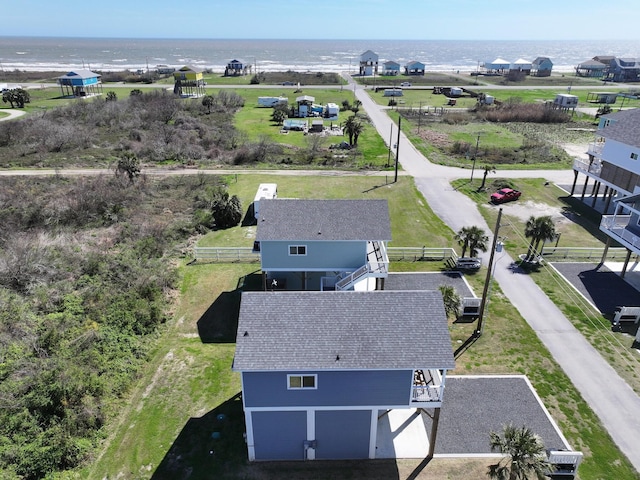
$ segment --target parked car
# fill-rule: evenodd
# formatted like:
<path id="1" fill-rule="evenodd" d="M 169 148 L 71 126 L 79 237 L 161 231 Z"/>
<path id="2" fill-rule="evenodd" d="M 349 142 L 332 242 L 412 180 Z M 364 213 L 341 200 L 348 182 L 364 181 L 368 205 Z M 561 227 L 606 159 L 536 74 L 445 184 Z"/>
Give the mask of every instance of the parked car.
<path id="1" fill-rule="evenodd" d="M 456 261 L 456 269 L 461 270 L 478 270 L 481 266 L 481 260 L 476 257 L 459 257 Z"/>
<path id="2" fill-rule="evenodd" d="M 402 82 L 401 84 L 400 82 L 400 87 L 410 87 L 413 85 L 409 82 Z"/>
<path id="3" fill-rule="evenodd" d="M 490 201 L 495 204 L 499 204 L 517 200 L 521 195 L 520 191 L 509 188 L 503 188 L 490 195 Z"/>

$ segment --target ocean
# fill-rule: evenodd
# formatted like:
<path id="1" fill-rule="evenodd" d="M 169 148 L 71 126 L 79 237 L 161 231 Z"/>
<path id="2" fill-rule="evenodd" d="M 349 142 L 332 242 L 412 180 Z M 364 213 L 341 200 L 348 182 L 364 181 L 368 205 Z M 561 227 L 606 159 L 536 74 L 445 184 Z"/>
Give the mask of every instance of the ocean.
<path id="1" fill-rule="evenodd" d="M 256 67 L 258 71 L 341 71 L 356 70 L 359 56 L 368 49 L 379 54 L 380 61 L 393 60 L 403 65 L 408 61 L 416 60 L 426 64 L 427 71 L 441 72 L 452 71 L 475 71 L 480 63 L 492 61 L 499 57 L 511 62 L 521 58 L 532 62 L 538 56 L 549 57 L 553 62 L 555 72 L 573 72 L 576 65 L 597 55 L 613 55 L 624 58 L 640 58 L 640 41 L 616 41 L 604 40 L 582 41 L 524 41 L 350 40 L 292 40 L 158 39 L 7 37 L 0 37 L 0 70 L 67 71 L 83 68 L 102 71 L 153 69 L 158 65 L 177 67 L 191 65 L 222 72 L 230 60 L 239 59 Z"/>

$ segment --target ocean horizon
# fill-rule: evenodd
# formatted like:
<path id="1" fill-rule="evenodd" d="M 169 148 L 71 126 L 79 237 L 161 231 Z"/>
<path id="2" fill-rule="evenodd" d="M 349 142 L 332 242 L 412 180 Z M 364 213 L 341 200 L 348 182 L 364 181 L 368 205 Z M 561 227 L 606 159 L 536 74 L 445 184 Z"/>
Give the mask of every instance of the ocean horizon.
<path id="1" fill-rule="evenodd" d="M 640 58 L 640 40 L 557 40 L 519 40 L 515 41 L 495 40 L 332 40 L 248 39 L 90 38 L 78 37 L 0 37 L 0 71 L 22 70 L 31 71 L 67 71 L 84 68 L 105 72 L 126 70 L 155 69 L 158 64 L 176 67 L 191 65 L 221 73 L 230 60 L 238 59 L 251 64 L 259 71 L 357 71 L 359 56 L 368 49 L 378 53 L 381 62 L 391 60 L 403 64 L 415 60 L 425 63 L 427 71 L 437 72 L 458 71 L 475 71 L 480 64 L 499 58 L 512 62 L 521 59 L 532 61 L 538 56 L 549 57 L 554 64 L 554 71 L 561 73 L 573 72 L 578 64 L 597 55 L 613 55 L 624 58 Z"/>

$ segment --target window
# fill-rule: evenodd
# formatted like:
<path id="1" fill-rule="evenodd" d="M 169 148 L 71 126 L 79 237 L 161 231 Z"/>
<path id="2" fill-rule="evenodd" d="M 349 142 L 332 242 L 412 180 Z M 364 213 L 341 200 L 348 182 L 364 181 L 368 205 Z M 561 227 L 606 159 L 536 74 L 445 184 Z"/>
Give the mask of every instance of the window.
<path id="1" fill-rule="evenodd" d="M 317 379 L 317 375 L 287 375 L 287 383 L 288 389 L 292 390 L 301 389 L 316 389 Z"/>
<path id="2" fill-rule="evenodd" d="M 630 158 L 634 160 L 637 160 L 638 158 L 638 154 L 636 153 L 631 153 Z"/>
<path id="3" fill-rule="evenodd" d="M 289 255 L 298 255 L 302 256 L 306 255 L 306 246 L 304 245 L 290 245 L 289 248 Z"/>

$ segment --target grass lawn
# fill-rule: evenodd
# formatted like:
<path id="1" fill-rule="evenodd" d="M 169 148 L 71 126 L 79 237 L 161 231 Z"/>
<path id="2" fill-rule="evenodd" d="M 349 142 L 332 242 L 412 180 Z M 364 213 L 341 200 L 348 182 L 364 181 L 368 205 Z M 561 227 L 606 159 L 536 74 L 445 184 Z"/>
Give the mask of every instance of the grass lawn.
<path id="1" fill-rule="evenodd" d="M 242 439 L 243 421 L 240 402 L 236 396 L 240 389 L 238 374 L 231 371 L 239 285 L 254 286 L 256 264 L 184 264 L 180 267 L 182 286 L 173 321 L 159 335 L 157 347 L 146 371 L 123 405 L 122 413 L 109 425 L 103 450 L 92 466 L 79 472 L 79 478 L 100 479 L 178 478 L 203 479 L 271 479 L 289 477 L 300 479 L 441 479 L 484 478 L 489 459 L 436 459 L 428 464 L 417 460 L 363 462 L 261 463 L 250 465 L 246 460 L 246 448 Z M 457 356 L 455 374 L 515 373 L 528 375 L 539 394 L 573 447 L 583 451 L 586 456 L 579 473 L 581 479 L 639 479 L 638 474 L 620 453 L 596 418 L 536 336 L 501 292 L 497 284 L 492 284 L 483 337 L 461 349 L 475 328 L 475 323 L 450 322 L 451 342 Z M 339 179 L 319 177 L 246 178 L 238 175 L 238 183 L 230 187 L 243 197 L 252 197 L 260 181 L 277 181 L 280 197 L 339 198 L 359 198 L 345 193 L 364 190 L 367 182 L 374 187 L 379 178 L 345 177 Z M 449 229 L 436 218 L 426 222 L 415 206 L 431 215 L 409 179 L 402 178 L 398 185 L 403 191 L 389 195 L 394 236 L 421 238 L 429 245 L 435 228 L 451 244 Z M 391 265 L 393 271 L 439 270 L 442 262 L 398 263 Z M 535 185 L 525 185 L 529 197 L 541 200 L 556 195 L 542 185 L 534 192 Z M 486 270 L 466 277 L 476 292 L 481 292 Z M 401 216 L 419 218 L 420 222 L 398 223 L 398 209 L 410 208 Z M 385 186 L 369 193 L 388 190 Z"/>
<path id="2" fill-rule="evenodd" d="M 397 183 L 392 183 L 393 173 L 387 178 L 378 176 L 310 176 L 240 175 L 226 177 L 229 184 L 229 193 L 238 195 L 244 210 L 248 210 L 260 183 L 278 183 L 278 197 L 285 198 L 328 199 L 350 198 L 357 199 L 387 199 L 389 203 L 389 212 L 392 219 L 392 238 L 391 247 L 404 246 L 420 247 L 425 245 L 429 247 L 454 247 L 453 232 L 439 221 L 416 188 L 412 178 L 400 176 Z M 200 239 L 199 246 L 213 246 L 228 247 L 235 246 L 252 247 L 255 236 L 255 224 L 211 232 Z"/>

